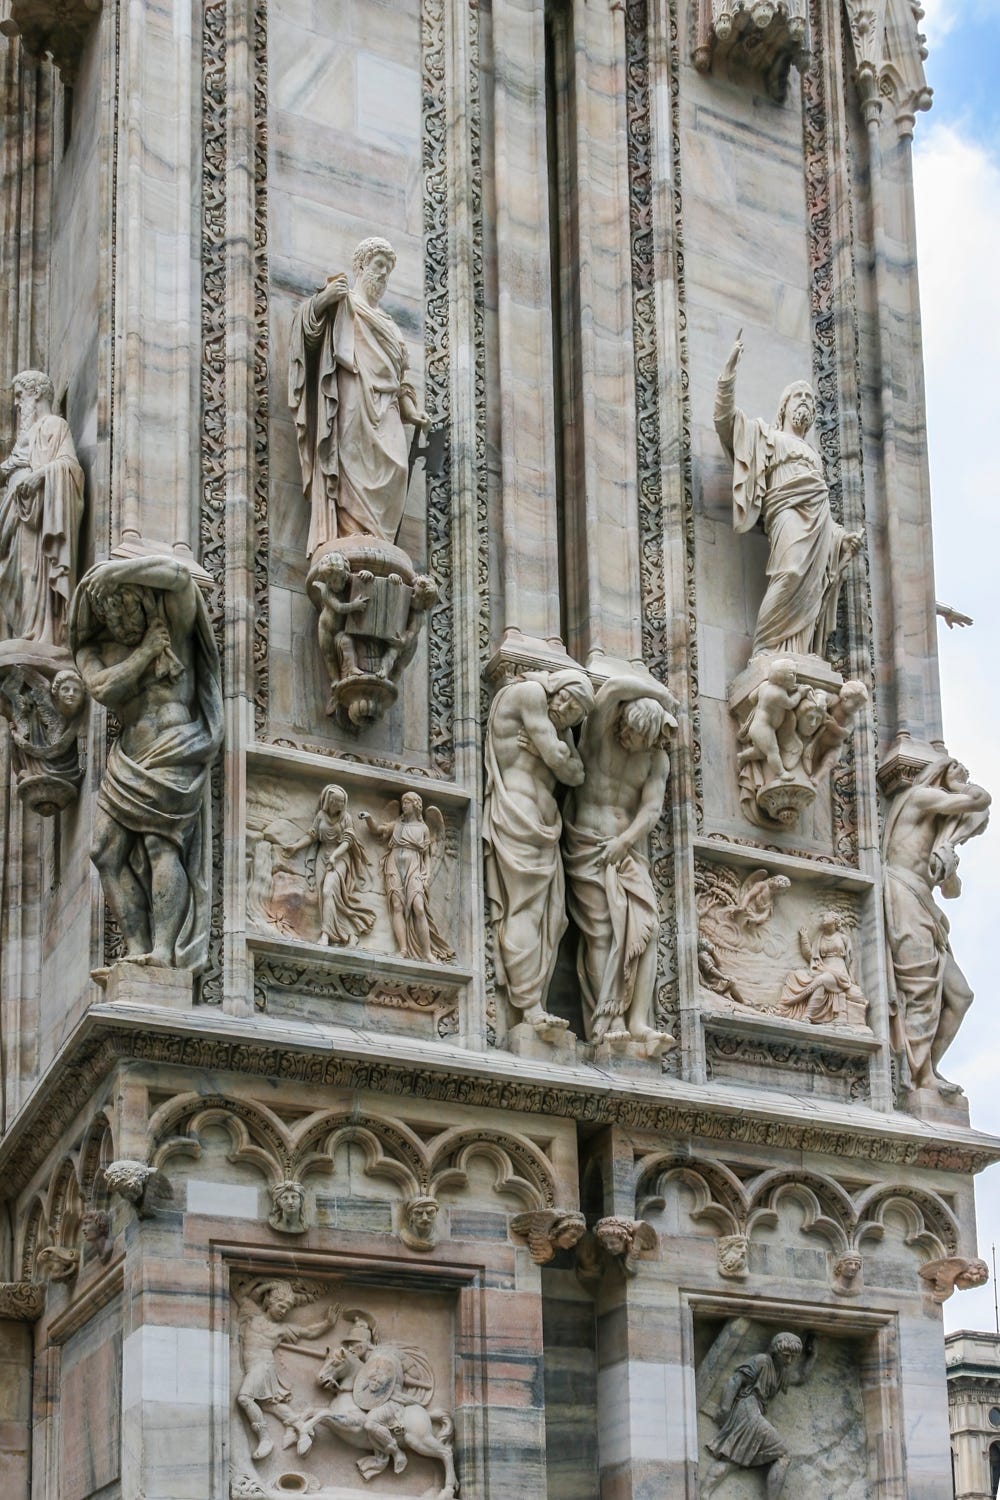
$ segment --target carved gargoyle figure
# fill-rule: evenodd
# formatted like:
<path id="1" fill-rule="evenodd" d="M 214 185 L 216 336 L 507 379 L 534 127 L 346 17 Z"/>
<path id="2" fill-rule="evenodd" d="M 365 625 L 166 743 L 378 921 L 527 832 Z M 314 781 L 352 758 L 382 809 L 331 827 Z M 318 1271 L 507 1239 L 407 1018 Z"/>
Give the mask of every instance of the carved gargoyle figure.
<path id="1" fill-rule="evenodd" d="M 604 1217 L 595 1224 L 592 1233 L 584 1236 L 577 1245 L 577 1274 L 583 1285 L 593 1288 L 611 1264 L 617 1264 L 626 1277 L 631 1278 L 638 1274 L 640 1256 L 651 1252 L 657 1248 L 658 1238 L 655 1230 L 647 1222 L 615 1215 Z"/>
<path id="2" fill-rule="evenodd" d="M 440 1208 L 437 1200 L 429 1196 L 419 1196 L 408 1200 L 402 1205 L 400 1229 L 400 1239 L 411 1249 L 424 1251 L 432 1249 L 438 1242 L 438 1229 L 437 1224 Z"/>
<path id="3" fill-rule="evenodd" d="M 304 1413 L 294 1410 L 290 1404 L 290 1393 L 280 1377 L 275 1361 L 276 1350 L 282 1345 L 292 1346 L 320 1339 L 334 1326 L 340 1313 L 340 1307 L 329 1308 L 313 1325 L 292 1324 L 287 1319 L 296 1307 L 313 1303 L 323 1292 L 322 1286 L 280 1279 L 257 1281 L 244 1278 L 233 1282 L 233 1293 L 237 1302 L 237 1321 L 243 1378 L 237 1394 L 237 1403 L 257 1444 L 252 1456 L 256 1462 L 267 1458 L 275 1449 L 265 1421 L 265 1413 L 275 1416 L 285 1428 L 285 1446 L 301 1438 L 305 1430 Z"/>
<path id="4" fill-rule="evenodd" d="M 0 713 L 9 721 L 17 792 L 24 803 L 42 816 L 51 816 L 75 800 L 83 773 L 78 743 L 86 697 L 83 681 L 74 669 L 67 667 L 49 673 L 21 663 L 6 670 L 0 665 Z"/>
<path id="5" fill-rule="evenodd" d="M 269 1226 L 281 1233 L 296 1235 L 306 1233 L 308 1226 L 304 1219 L 305 1201 L 305 1191 L 301 1183 L 292 1179 L 285 1179 L 275 1184 L 269 1189 L 273 1207 L 268 1217 Z"/>
<path id="6" fill-rule="evenodd" d="M 855 1250 L 849 1250 L 840 1255 L 833 1265 L 833 1290 L 841 1295 L 857 1295 L 862 1289 L 863 1256 Z"/>
<path id="7" fill-rule="evenodd" d="M 718 1236 L 716 1243 L 717 1257 L 717 1267 L 720 1275 L 729 1279 L 744 1279 L 748 1274 L 748 1261 L 750 1242 L 748 1236 L 742 1233 Z"/>
<path id="8" fill-rule="evenodd" d="M 416 792 L 405 792 L 400 799 L 386 804 L 381 822 L 362 810 L 360 815 L 372 832 L 387 847 L 381 861 L 381 872 L 395 943 L 401 955 L 430 963 L 435 961 L 448 962 L 455 957 L 454 951 L 439 931 L 429 907 L 430 888 L 440 866 L 445 847 L 445 823 L 440 810 L 432 806 L 425 808 L 421 797 Z"/>
<path id="9" fill-rule="evenodd" d="M 218 655 L 205 604 L 188 565 L 174 556 L 110 559 L 91 568 L 75 591 L 70 612 L 69 633 L 78 668 L 92 696 L 117 714 L 122 731 L 111 747 L 96 802 L 92 853 L 108 904 L 124 936 L 128 962 L 199 971 L 207 960 L 209 901 L 206 854 L 211 840 L 209 773 L 222 743 L 223 721 Z"/>
<path id="10" fill-rule="evenodd" d="M 836 624 L 837 604 L 845 572 L 863 545 L 863 532 L 850 533 L 834 521 L 820 455 L 806 440 L 815 420 L 817 402 L 808 382 L 793 381 L 781 394 L 775 423 L 750 418 L 735 406 L 736 373 L 744 349 L 739 335 L 716 385 L 715 426 L 724 450 L 734 460 L 733 495 L 733 528 L 740 533 L 750 532 L 762 518 L 770 543 L 766 590 L 759 610 L 751 652 L 825 656 L 827 641 Z M 786 676 L 773 686 L 791 698 L 796 686 Z M 772 720 L 778 712 L 777 698 L 768 711 Z"/>
<path id="11" fill-rule="evenodd" d="M 823 913 L 812 938 L 804 928 L 799 930 L 800 949 L 808 967 L 791 972 L 784 981 L 780 1002 L 793 1019 L 803 1019 L 815 1024 L 826 1023 L 841 1024 L 859 1019 L 863 1025 L 868 1002 L 855 979 L 853 942 L 844 918 L 836 910 Z"/>
<path id="12" fill-rule="evenodd" d="M 784 656 L 770 657 L 766 677 L 743 701 L 733 704 L 739 718 L 737 759 L 741 806 L 748 820 L 761 827 L 793 827 L 803 811 L 811 805 L 821 784 L 841 757 L 857 716 L 869 699 L 865 685 L 857 680 L 843 683 L 836 694 L 799 681 L 795 660 Z"/>
<path id="13" fill-rule="evenodd" d="M 120 1196 L 135 1207 L 138 1218 L 150 1217 L 154 1198 L 168 1199 L 172 1197 L 172 1187 L 165 1175 L 156 1168 L 142 1162 L 122 1159 L 111 1163 L 103 1168 L 104 1183 L 109 1191 Z"/>
<path id="14" fill-rule="evenodd" d="M 19 1281 L 15 1282 L 0 1282 L 0 1319 L 15 1321 L 34 1322 L 40 1317 L 44 1309 L 45 1297 L 45 1284 L 37 1281 Z"/>
<path id="15" fill-rule="evenodd" d="M 80 1249 L 46 1246 L 39 1250 L 36 1257 L 36 1266 L 39 1274 L 44 1280 L 59 1281 L 70 1281 L 77 1275 L 80 1265 Z"/>
<path id="16" fill-rule="evenodd" d="M 586 1232 L 586 1220 L 581 1212 L 554 1209 L 529 1210 L 514 1216 L 510 1221 L 510 1229 L 514 1235 L 526 1239 L 532 1260 L 537 1264 L 546 1264 L 552 1260 L 558 1250 L 571 1249 L 576 1246 Z"/>
<path id="17" fill-rule="evenodd" d="M 669 771 L 668 742 L 676 724 L 674 695 L 644 670 L 618 670 L 598 688 L 595 704 L 581 727 L 579 749 L 585 773 L 583 782 L 571 790 L 564 809 L 563 850 L 569 912 L 580 933 L 577 962 L 586 1037 L 591 1042 L 634 1043 L 647 1058 L 659 1057 L 675 1040 L 654 1024 L 654 990 L 659 903 L 650 872 L 648 837 L 662 813 Z"/>
<path id="18" fill-rule="evenodd" d="M 298 1454 L 308 1452 L 317 1433 L 326 1426 L 350 1445 L 370 1451 L 356 1463 L 365 1481 L 378 1476 L 391 1464 L 396 1475 L 403 1472 L 408 1462 L 407 1450 L 442 1462 L 445 1480 L 434 1500 L 453 1500 L 459 1488 L 453 1450 L 454 1423 L 449 1411 L 432 1406 L 436 1378 L 425 1353 L 419 1347 L 381 1342 L 375 1322 L 363 1309 L 350 1309 L 343 1316 L 352 1325 L 339 1345 L 330 1349 L 316 1381 L 332 1397 L 328 1409 L 312 1413 L 299 1424 Z"/>
<path id="19" fill-rule="evenodd" d="M 512 1009 L 544 1040 L 552 1040 L 567 1029 L 568 1022 L 543 1008 L 561 940 L 568 924 L 565 909 L 565 877 L 559 849 L 563 821 L 554 795 L 557 785 L 580 787 L 586 772 L 570 731 L 594 708 L 595 694 L 587 674 L 575 665 L 563 669 L 531 672 L 499 689 L 491 706 L 485 741 L 486 783 L 483 818 L 486 892 L 495 941 L 494 949 L 498 983 Z"/>
<path id="20" fill-rule="evenodd" d="M 775 1500 L 782 1494 L 790 1459 L 788 1447 L 766 1415 L 770 1402 L 790 1386 L 800 1384 L 808 1377 L 815 1361 L 815 1341 L 810 1333 L 801 1338 L 789 1332 L 781 1332 L 771 1339 L 767 1352 L 756 1354 L 738 1366 L 726 1382 L 719 1405 L 719 1432 L 705 1445 L 715 1461 L 701 1480 L 701 1493 L 706 1496 L 712 1494 L 734 1466 L 744 1469 L 766 1468 L 766 1489 L 768 1500 Z"/>
<path id="21" fill-rule="evenodd" d="M 946 899 L 960 895 L 957 846 L 986 829 L 991 799 L 984 789 L 970 782 L 966 768 L 946 755 L 933 762 L 893 798 L 885 825 L 883 840 L 884 903 L 887 937 L 892 960 L 892 992 L 890 996 L 890 1040 L 900 1068 L 904 1089 L 934 1088 L 947 1096 L 961 1091 L 938 1072 L 940 1061 L 953 1040 L 974 996 L 952 953 L 948 937 L 949 922 L 933 898 L 937 888 Z"/>
<path id="22" fill-rule="evenodd" d="M 110 1215 L 104 1210 L 91 1209 L 84 1212 L 81 1221 L 81 1233 L 86 1245 L 91 1246 L 95 1254 L 102 1263 L 106 1263 L 110 1257 L 112 1249 Z"/>
<path id="23" fill-rule="evenodd" d="M 920 1267 L 918 1274 L 935 1302 L 942 1303 L 950 1298 L 955 1290 L 972 1289 L 986 1284 L 989 1279 L 989 1267 L 984 1260 L 977 1258 L 969 1259 L 957 1256 L 951 1256 L 928 1262 Z"/>
<path id="24" fill-rule="evenodd" d="M 13 387 L 17 417 L 17 435 L 11 452 L 0 465 L 0 610 L 9 638 L 60 647 L 65 646 L 67 613 L 76 578 L 77 544 L 83 505 L 84 479 L 67 422 L 53 411 L 55 389 L 45 372 L 25 369 L 14 378 Z"/>

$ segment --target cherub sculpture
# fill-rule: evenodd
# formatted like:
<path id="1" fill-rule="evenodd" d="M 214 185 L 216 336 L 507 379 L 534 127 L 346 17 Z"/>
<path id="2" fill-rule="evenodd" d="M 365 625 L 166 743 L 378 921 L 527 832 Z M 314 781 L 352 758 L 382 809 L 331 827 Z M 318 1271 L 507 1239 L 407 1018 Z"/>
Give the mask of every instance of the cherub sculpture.
<path id="1" fill-rule="evenodd" d="M 445 845 L 445 824 L 440 810 L 430 805 L 425 811 L 422 799 L 416 792 L 405 792 L 400 800 L 386 803 L 381 822 L 362 810 L 359 816 L 387 847 L 381 861 L 381 870 L 394 938 L 401 955 L 428 963 L 436 961 L 447 962 L 455 957 L 454 951 L 439 931 L 429 908 L 430 888 L 440 867 Z"/>
<path id="2" fill-rule="evenodd" d="M 319 603 L 318 638 L 320 650 L 331 681 L 331 701 L 327 711 L 332 714 L 337 709 L 332 694 L 338 682 L 359 673 L 354 639 L 344 627 L 348 616 L 363 613 L 368 603 L 368 595 L 362 592 L 354 597 L 338 597 L 351 586 L 351 570 L 347 558 L 340 552 L 331 552 L 323 556 L 310 576 Z"/>
<path id="3" fill-rule="evenodd" d="M 526 1239 L 532 1260 L 537 1264 L 546 1264 L 552 1260 L 558 1250 L 570 1249 L 576 1246 L 586 1231 L 586 1220 L 581 1212 L 555 1209 L 529 1210 L 514 1216 L 510 1221 L 510 1229 L 516 1236 Z"/>
<path id="4" fill-rule="evenodd" d="M 242 1279 L 234 1283 L 243 1378 L 236 1399 L 250 1430 L 257 1442 L 253 1455 L 255 1461 L 263 1460 L 273 1452 L 274 1445 L 268 1433 L 264 1414 L 269 1413 L 278 1418 L 286 1430 L 286 1446 L 302 1437 L 305 1414 L 295 1411 L 290 1404 L 291 1393 L 280 1375 L 274 1356 L 280 1346 L 294 1347 L 301 1342 L 319 1339 L 336 1323 L 341 1309 L 332 1307 L 312 1325 L 293 1325 L 286 1321 L 294 1308 L 314 1302 L 323 1292 L 323 1287 L 281 1279 L 258 1281 Z"/>
<path id="5" fill-rule="evenodd" d="M 794 776 L 794 770 L 787 767 L 782 757 L 781 737 L 787 741 L 794 734 L 795 712 L 803 697 L 803 690 L 798 684 L 794 662 L 786 658 L 778 658 L 768 667 L 767 678 L 753 694 L 751 713 L 740 730 L 739 738 L 747 744 L 738 754 L 737 763 L 741 767 L 751 762 L 762 762 L 768 779 L 790 781 Z"/>

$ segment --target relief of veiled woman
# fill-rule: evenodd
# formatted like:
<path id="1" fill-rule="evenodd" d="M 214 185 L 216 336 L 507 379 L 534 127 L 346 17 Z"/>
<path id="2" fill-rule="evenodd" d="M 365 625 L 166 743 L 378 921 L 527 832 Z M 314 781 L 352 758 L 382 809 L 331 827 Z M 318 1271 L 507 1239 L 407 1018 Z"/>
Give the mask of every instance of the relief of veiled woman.
<path id="1" fill-rule="evenodd" d="M 440 933 L 430 912 L 428 900 L 430 885 L 443 850 L 444 826 L 442 815 L 437 808 L 428 808 L 425 821 L 422 799 L 417 793 L 407 792 L 399 803 L 387 804 L 385 821 L 378 823 L 363 811 L 360 816 L 368 822 L 374 834 L 388 845 L 381 865 L 390 918 L 397 947 L 402 955 L 424 961 L 451 961 L 454 951 Z"/>
<path id="2" fill-rule="evenodd" d="M 347 793 L 339 785 L 329 785 L 322 790 L 317 812 L 308 834 L 287 849 L 289 854 L 312 845 L 317 845 L 317 880 L 321 925 L 320 942 L 325 945 L 356 946 L 362 936 L 370 932 L 375 922 L 375 913 L 358 896 L 357 891 L 363 888 L 370 861 L 354 829 L 353 820 L 347 809 Z"/>

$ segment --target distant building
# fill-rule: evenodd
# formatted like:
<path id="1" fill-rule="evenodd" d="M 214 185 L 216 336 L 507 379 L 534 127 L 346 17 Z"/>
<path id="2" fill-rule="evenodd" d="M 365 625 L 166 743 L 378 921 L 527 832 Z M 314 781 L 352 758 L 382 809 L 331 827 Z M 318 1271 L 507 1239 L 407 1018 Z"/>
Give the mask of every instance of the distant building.
<path id="1" fill-rule="evenodd" d="M 994 1500 L 1000 1488 L 1000 1334 L 961 1330 L 946 1336 L 945 1342 L 954 1489 L 955 1500 Z"/>

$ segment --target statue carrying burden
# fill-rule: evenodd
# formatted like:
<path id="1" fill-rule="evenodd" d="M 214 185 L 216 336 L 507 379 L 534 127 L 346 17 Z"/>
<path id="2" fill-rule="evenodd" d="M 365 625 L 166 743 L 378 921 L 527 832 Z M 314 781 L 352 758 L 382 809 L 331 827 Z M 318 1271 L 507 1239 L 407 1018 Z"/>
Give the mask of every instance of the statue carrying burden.
<path id="1" fill-rule="evenodd" d="M 645 672 L 636 669 L 609 678 L 598 690 L 594 707 L 582 725 L 579 748 L 585 780 L 569 794 L 564 813 L 563 844 L 569 912 L 580 932 L 577 966 L 588 1041 L 633 1044 L 653 1058 L 673 1044 L 673 1037 L 655 1027 L 653 1007 L 659 906 L 649 867 L 648 836 L 662 812 L 669 770 L 668 739 L 676 724 L 674 695 Z"/>
<path id="2" fill-rule="evenodd" d="M 594 708 L 594 690 L 586 673 L 576 665 L 561 669 L 525 672 L 524 677 L 500 688 L 491 705 L 485 741 L 486 783 L 483 817 L 486 890 L 494 933 L 497 980 L 509 1002 L 545 1041 L 567 1029 L 568 1022 L 545 1011 L 544 1004 L 567 920 L 565 912 L 565 880 L 560 853 L 562 820 L 555 796 L 556 783 L 579 788 L 586 773 L 570 732 Z"/>
<path id="3" fill-rule="evenodd" d="M 991 797 L 983 788 L 971 783 L 965 766 L 945 755 L 925 767 L 911 785 L 898 792 L 889 809 L 883 837 L 884 902 L 887 934 L 892 963 L 892 992 L 890 996 L 890 1041 L 900 1066 L 902 1086 L 909 1089 L 935 1088 L 944 1095 L 962 1092 L 938 1073 L 939 1062 L 955 1036 L 974 995 L 952 953 L 948 938 L 949 922 L 933 898 L 936 887 L 946 899 L 960 895 L 957 847 L 984 830 L 988 822 Z"/>
<path id="4" fill-rule="evenodd" d="M 92 567 L 78 585 L 70 610 L 69 635 L 79 671 L 91 695 L 115 713 L 122 727 L 110 750 L 95 810 L 92 857 L 100 874 L 106 900 L 124 938 L 128 962 L 198 971 L 206 961 L 209 917 L 208 875 L 211 856 L 209 774 L 222 742 L 223 727 L 218 655 L 203 600 L 185 563 L 175 557 L 150 557 L 107 560 Z"/>
<path id="5" fill-rule="evenodd" d="M 354 287 L 341 272 L 297 308 L 291 334 L 288 400 L 294 414 L 304 495 L 310 506 L 307 590 L 319 613 L 319 645 L 332 685 L 327 712 L 345 727 L 358 731 L 376 721 L 396 699 L 398 679 L 414 655 L 423 618 L 437 601 L 437 588 L 432 578 L 419 573 L 395 540 L 404 511 L 412 462 L 404 428 L 426 429 L 430 423 L 407 376 L 407 349 L 395 321 L 379 306 L 397 258 L 391 244 L 373 236 L 359 243 L 353 255 Z"/>

